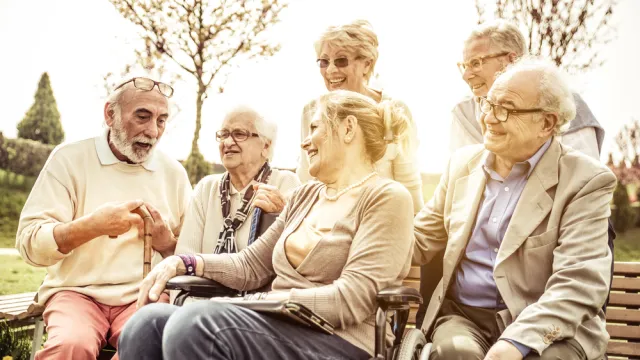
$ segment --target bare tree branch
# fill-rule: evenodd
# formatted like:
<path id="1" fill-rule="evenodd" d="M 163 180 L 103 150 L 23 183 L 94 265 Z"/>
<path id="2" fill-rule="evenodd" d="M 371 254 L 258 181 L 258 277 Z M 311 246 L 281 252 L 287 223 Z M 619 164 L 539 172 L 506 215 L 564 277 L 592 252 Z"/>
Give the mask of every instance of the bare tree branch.
<path id="1" fill-rule="evenodd" d="M 122 16 L 136 26 L 145 45 L 145 55 L 138 60 L 155 66 L 155 61 L 167 61 L 176 65 L 195 79 L 197 85 L 196 104 L 196 128 L 191 152 L 198 152 L 197 144 L 201 125 L 201 110 L 210 88 L 215 88 L 219 93 L 223 90 L 227 75 L 233 68 L 244 62 L 270 56 L 279 50 L 279 44 L 271 44 L 266 41 L 266 35 L 280 20 L 281 11 L 288 6 L 280 0 L 109 0 Z"/>
<path id="2" fill-rule="evenodd" d="M 531 54 L 547 56 L 559 66 L 564 68 L 570 72 L 583 71 L 600 66 L 604 62 L 600 49 L 615 37 L 615 29 L 611 22 L 613 10 L 619 0 L 601 0 L 597 2 L 592 0 L 475 0 L 475 6 L 478 16 L 482 19 L 486 5 L 494 2 L 496 6 L 494 13 L 495 17 L 512 21 L 520 26 L 528 40 L 528 49 Z"/>

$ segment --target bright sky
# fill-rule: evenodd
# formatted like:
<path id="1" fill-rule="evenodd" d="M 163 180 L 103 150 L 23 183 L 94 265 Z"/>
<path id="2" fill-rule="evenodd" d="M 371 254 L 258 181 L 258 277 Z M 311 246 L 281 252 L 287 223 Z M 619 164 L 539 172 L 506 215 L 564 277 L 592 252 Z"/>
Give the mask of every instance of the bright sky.
<path id="1" fill-rule="evenodd" d="M 380 75 L 380 85 L 393 96 L 408 104 L 419 127 L 420 165 L 424 172 L 440 172 L 446 164 L 448 151 L 448 128 L 451 107 L 469 93 L 455 65 L 462 55 L 461 42 L 477 21 L 472 0 L 431 1 L 414 0 L 375 1 L 371 0 L 295 0 L 288 9 L 273 36 L 281 40 L 282 50 L 271 58 L 256 64 L 245 64 L 229 78 L 224 95 L 210 97 L 204 105 L 200 149 L 208 160 L 219 161 L 214 135 L 229 104 L 243 103 L 253 105 L 278 122 L 279 130 L 274 165 L 295 168 L 299 151 L 300 114 L 304 104 L 325 89 L 315 62 L 313 40 L 327 26 L 360 18 L 369 19 L 378 35 L 380 55 L 376 70 Z M 136 29 L 122 18 L 107 0 L 0 0 L 0 102 L 1 106 L 0 129 L 7 136 L 16 137 L 16 126 L 31 105 L 40 75 L 47 70 L 51 79 L 67 141 L 74 141 L 94 136 L 102 131 L 102 110 L 104 102 L 103 75 L 110 71 L 118 73 L 124 65 L 132 60 L 133 49 L 138 42 Z M 573 89 L 581 93 L 607 132 L 605 153 L 611 148 L 612 138 L 622 125 L 633 117 L 640 118 L 640 111 L 636 105 L 640 95 L 640 0 L 621 0 L 615 12 L 614 22 L 618 24 L 618 38 L 605 49 L 605 66 L 574 78 Z M 195 123 L 195 91 L 188 74 L 177 85 L 173 100 L 182 108 L 161 141 L 160 148 L 180 160 L 188 155 Z"/>

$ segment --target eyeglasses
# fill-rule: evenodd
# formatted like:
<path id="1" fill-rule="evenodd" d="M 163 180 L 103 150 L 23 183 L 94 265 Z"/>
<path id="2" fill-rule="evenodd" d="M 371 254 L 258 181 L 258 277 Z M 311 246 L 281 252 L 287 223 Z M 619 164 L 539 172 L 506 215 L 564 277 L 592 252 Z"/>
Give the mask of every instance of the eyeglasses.
<path id="1" fill-rule="evenodd" d="M 338 68 L 343 68 L 348 66 L 349 64 L 349 59 L 345 57 L 341 57 L 333 60 L 333 64 Z M 329 59 L 325 59 L 319 58 L 321 59 L 317 59 L 317 63 L 320 68 L 326 68 L 330 65 L 330 61 Z"/>
<path id="2" fill-rule="evenodd" d="M 115 88 L 114 91 L 118 89 L 131 82 L 133 82 L 135 88 L 146 91 L 151 91 L 157 85 L 159 92 L 163 95 L 169 98 L 173 95 L 174 89 L 170 85 L 147 78 L 141 77 L 135 77 L 127 81 L 126 81 Z"/>
<path id="3" fill-rule="evenodd" d="M 251 132 L 247 130 L 235 129 L 231 131 L 224 129 L 216 132 L 216 140 L 219 142 L 225 141 L 230 135 L 235 142 L 241 142 L 246 141 L 250 137 L 259 137 L 259 134 Z"/>
<path id="4" fill-rule="evenodd" d="M 493 110 L 493 115 L 498 121 L 503 122 L 507 121 L 510 114 L 519 114 L 530 113 L 543 112 L 546 110 L 537 108 L 535 109 L 508 109 L 501 105 L 494 104 L 488 101 L 485 97 L 480 97 L 480 107 L 482 112 L 486 115 L 490 114 Z"/>
<path id="5" fill-rule="evenodd" d="M 461 73 L 463 73 L 468 69 L 473 72 L 477 72 L 481 71 L 485 59 L 486 60 L 491 59 L 507 55 L 510 53 L 508 52 L 500 52 L 502 53 L 493 54 L 475 58 L 472 59 L 467 62 L 462 62 L 456 63 Z"/>

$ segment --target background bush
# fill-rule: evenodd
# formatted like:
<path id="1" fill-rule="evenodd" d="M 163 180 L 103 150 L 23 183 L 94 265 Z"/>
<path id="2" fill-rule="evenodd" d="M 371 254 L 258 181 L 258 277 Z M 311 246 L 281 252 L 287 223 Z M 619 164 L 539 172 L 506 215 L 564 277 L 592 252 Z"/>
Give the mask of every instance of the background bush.
<path id="1" fill-rule="evenodd" d="M 616 189 L 614 190 L 612 212 L 611 218 L 615 231 L 622 233 L 634 227 L 637 222 L 637 213 L 631 206 L 626 186 L 618 182 Z"/>
<path id="2" fill-rule="evenodd" d="M 44 144 L 33 140 L 23 139 L 13 139 L 5 138 L 0 135 L 0 168 L 20 175 L 31 177 L 37 177 L 55 146 Z"/>

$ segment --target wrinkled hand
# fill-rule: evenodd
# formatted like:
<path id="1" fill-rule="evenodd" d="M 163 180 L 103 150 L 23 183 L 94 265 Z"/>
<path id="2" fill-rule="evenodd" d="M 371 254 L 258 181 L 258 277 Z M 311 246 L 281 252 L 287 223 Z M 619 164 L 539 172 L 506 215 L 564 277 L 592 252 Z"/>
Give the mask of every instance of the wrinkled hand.
<path id="1" fill-rule="evenodd" d="M 114 237 L 126 233 L 133 226 L 137 227 L 139 232 L 143 232 L 143 219 L 132 211 L 144 204 L 142 200 L 134 200 L 126 202 L 113 202 L 107 203 L 99 207 L 90 215 L 95 228 L 102 234 Z"/>
<path id="2" fill-rule="evenodd" d="M 522 360 L 523 357 L 518 348 L 511 343 L 504 340 L 500 340 L 491 347 L 484 360 Z"/>
<path id="3" fill-rule="evenodd" d="M 151 232 L 152 236 L 152 245 L 153 249 L 159 252 L 164 256 L 167 256 L 173 254 L 176 244 L 176 240 L 170 227 L 156 208 L 147 202 L 145 202 L 145 206 L 146 206 L 153 219 L 153 223 Z"/>
<path id="4" fill-rule="evenodd" d="M 185 274 L 186 270 L 183 262 L 181 258 L 177 256 L 169 256 L 163 260 L 150 271 L 143 281 L 142 281 L 136 306 L 138 309 L 150 302 L 155 302 L 159 300 L 160 296 L 164 290 L 168 281 L 176 276 Z"/>
<path id="5" fill-rule="evenodd" d="M 284 197 L 276 187 L 271 185 L 260 183 L 262 184 L 254 184 L 253 186 L 256 193 L 254 200 L 254 206 L 260 208 L 266 212 L 271 213 L 277 213 L 281 212 L 284 208 L 286 201 Z"/>

